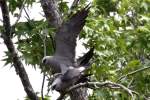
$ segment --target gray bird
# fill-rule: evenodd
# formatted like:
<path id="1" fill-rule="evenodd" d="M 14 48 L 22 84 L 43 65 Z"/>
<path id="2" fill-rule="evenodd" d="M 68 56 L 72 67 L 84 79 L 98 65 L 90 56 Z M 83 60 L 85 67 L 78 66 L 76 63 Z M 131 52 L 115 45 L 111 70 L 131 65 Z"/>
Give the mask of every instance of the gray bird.
<path id="1" fill-rule="evenodd" d="M 52 90 L 55 90 L 59 92 L 62 92 L 69 88 L 71 86 L 75 84 L 76 84 L 76 82 L 81 78 L 82 74 L 83 76 L 82 71 L 83 73 L 86 68 L 84 67 L 75 68 L 71 66 L 70 66 L 68 70 L 63 74 L 58 75 L 53 82 L 51 86 Z"/>
<path id="2" fill-rule="evenodd" d="M 42 59 L 42 63 L 47 66 L 48 66 L 49 69 L 51 69 L 53 74 L 57 73 L 61 73 L 63 74 L 68 70 L 69 66 L 77 66 L 77 63 L 75 59 L 75 55 L 76 39 L 85 24 L 85 20 L 88 15 L 89 9 L 90 8 L 88 4 L 87 6 L 79 11 L 73 15 L 71 17 L 67 22 L 63 23 L 62 27 L 56 32 L 54 40 L 55 40 L 56 46 L 56 50 L 53 56 L 46 56 Z"/>
<path id="3" fill-rule="evenodd" d="M 90 66 L 89 62 L 93 55 L 93 52 L 94 48 L 91 49 L 82 57 L 78 59 L 78 67 L 74 67 L 70 66 L 64 74 L 60 74 L 56 77 L 51 86 L 53 91 L 54 90 L 55 90 L 59 92 L 62 92 L 69 88 L 69 87 L 78 83 L 87 81 L 87 76 L 89 76 L 84 74 L 85 69 L 86 71 Z"/>

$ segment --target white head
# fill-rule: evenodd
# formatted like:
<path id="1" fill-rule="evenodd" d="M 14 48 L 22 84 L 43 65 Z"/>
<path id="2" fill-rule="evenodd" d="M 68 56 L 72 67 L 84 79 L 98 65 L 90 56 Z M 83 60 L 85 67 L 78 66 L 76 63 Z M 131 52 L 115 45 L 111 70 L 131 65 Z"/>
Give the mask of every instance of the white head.
<path id="1" fill-rule="evenodd" d="M 53 60 L 53 56 L 46 56 L 42 59 L 42 63 L 45 65 L 47 65 L 51 64 L 52 60 Z"/>
<path id="2" fill-rule="evenodd" d="M 53 57 L 55 56 L 45 56 L 42 60 L 42 64 L 46 66 L 45 67 L 49 69 L 50 68 L 53 74 L 56 73 L 60 73 L 61 71 L 60 64 L 58 60 Z"/>
<path id="3" fill-rule="evenodd" d="M 53 82 L 51 86 L 52 90 L 60 91 L 62 87 L 62 83 L 61 76 L 58 76 Z"/>

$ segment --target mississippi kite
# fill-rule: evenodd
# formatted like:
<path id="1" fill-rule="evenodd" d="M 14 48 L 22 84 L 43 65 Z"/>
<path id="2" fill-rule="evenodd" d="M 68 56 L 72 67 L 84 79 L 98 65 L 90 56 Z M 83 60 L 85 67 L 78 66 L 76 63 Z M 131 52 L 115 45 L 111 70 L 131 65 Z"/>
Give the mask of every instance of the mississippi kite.
<path id="1" fill-rule="evenodd" d="M 52 69 L 52 73 L 60 73 L 64 74 L 68 69 L 70 65 L 71 66 L 75 67 L 77 64 L 76 60 L 75 59 L 75 55 L 76 39 L 85 24 L 85 20 L 88 15 L 89 9 L 90 8 L 89 5 L 79 11 L 73 15 L 71 17 L 67 22 L 63 23 L 59 30 L 57 31 L 55 36 L 56 50 L 54 55 L 52 56 L 46 56 L 43 58 L 42 63 L 48 66 L 49 66 L 50 69 Z"/>
<path id="2" fill-rule="evenodd" d="M 70 66 L 68 70 L 63 74 L 59 75 L 54 81 L 54 83 L 53 81 L 51 88 L 52 86 L 52 90 L 55 90 L 60 92 L 64 91 L 69 87 L 75 84 L 78 80 L 79 78 L 80 80 L 80 76 L 81 78 L 82 72 L 86 69 L 83 67 L 75 68 L 71 66 Z"/>
<path id="3" fill-rule="evenodd" d="M 91 49 L 82 57 L 78 59 L 79 63 L 78 61 L 78 67 L 74 67 L 70 66 L 67 71 L 63 74 L 59 74 L 55 79 L 53 82 L 51 88 L 52 86 L 52 89 L 57 91 L 62 92 L 69 88 L 69 87 L 78 83 L 87 81 L 88 79 L 87 80 L 87 76 L 88 75 L 84 74 L 84 71 L 88 69 L 90 65 L 89 62 L 93 55 L 93 52 L 94 48 Z"/>

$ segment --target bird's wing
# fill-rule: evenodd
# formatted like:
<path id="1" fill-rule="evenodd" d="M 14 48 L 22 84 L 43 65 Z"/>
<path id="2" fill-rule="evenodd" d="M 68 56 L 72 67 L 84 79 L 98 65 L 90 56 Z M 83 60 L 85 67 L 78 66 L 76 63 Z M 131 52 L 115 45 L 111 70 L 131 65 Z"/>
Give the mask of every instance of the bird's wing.
<path id="1" fill-rule="evenodd" d="M 61 72 L 62 74 L 66 73 L 67 69 L 68 71 L 68 66 L 67 66 L 64 64 L 59 65 L 61 66 Z"/>
<path id="2" fill-rule="evenodd" d="M 70 69 L 72 70 L 69 70 L 65 73 L 64 74 L 62 78 L 62 81 L 69 81 L 74 79 L 74 78 L 79 76 L 80 74 L 80 72 L 79 71 L 75 69 Z"/>
<path id="3" fill-rule="evenodd" d="M 62 80 L 65 81 L 69 81 L 74 79 L 80 77 L 81 73 L 86 69 L 84 67 L 81 67 L 77 68 L 72 68 L 67 70 L 63 75 Z"/>
<path id="4" fill-rule="evenodd" d="M 76 40 L 77 37 L 85 24 L 85 21 L 87 20 L 85 20 L 88 15 L 89 9 L 91 7 L 87 6 L 86 7 L 82 9 L 73 15 L 67 22 L 63 23 L 62 27 L 59 27 L 61 28 L 57 31 L 55 36 L 56 48 L 55 56 L 59 56 L 63 57 L 68 58 L 69 61 L 73 63 L 75 58 L 75 54 Z"/>

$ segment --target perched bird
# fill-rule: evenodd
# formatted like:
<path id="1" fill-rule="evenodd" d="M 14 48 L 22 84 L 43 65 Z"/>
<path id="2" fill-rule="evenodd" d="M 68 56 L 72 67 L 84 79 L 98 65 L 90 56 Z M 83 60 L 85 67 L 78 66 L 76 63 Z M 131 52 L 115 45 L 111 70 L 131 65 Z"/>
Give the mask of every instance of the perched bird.
<path id="1" fill-rule="evenodd" d="M 75 51 L 76 43 L 76 39 L 78 36 L 80 32 L 85 24 L 86 20 L 85 20 L 88 15 L 89 9 L 90 8 L 88 4 L 87 6 L 79 11 L 73 15 L 72 15 L 68 21 L 64 22 L 58 31 L 59 32 L 56 32 L 54 40 L 55 40 L 56 46 L 56 50 L 53 56 L 46 56 L 42 59 L 42 63 L 47 66 L 51 69 L 53 74 L 57 73 L 61 73 L 63 74 L 68 70 L 69 66 L 73 66 L 74 67 L 78 65 L 77 63 L 78 63 L 75 58 Z"/>
<path id="2" fill-rule="evenodd" d="M 79 80 L 82 75 L 82 72 L 86 69 L 83 67 L 75 68 L 71 66 L 70 66 L 68 70 L 63 74 L 58 75 L 58 76 L 53 82 L 51 86 L 53 91 L 54 90 L 61 92 L 64 91 L 68 88 L 73 85 Z"/>
<path id="3" fill-rule="evenodd" d="M 46 56 L 42 59 L 42 63 L 49 67 L 52 71 L 53 74 L 58 73 L 59 73 L 56 77 L 52 83 L 52 89 L 54 89 L 60 92 L 65 90 L 71 86 L 79 82 L 83 79 L 83 81 L 86 77 L 86 75 L 84 73 L 85 70 L 88 69 L 89 65 L 90 65 L 89 61 L 92 57 L 94 48 L 91 48 L 84 56 L 79 58 L 80 59 L 75 59 L 75 54 L 76 40 L 80 32 L 85 24 L 86 20 L 86 18 L 88 15 L 89 10 L 90 6 L 88 4 L 87 6 L 71 16 L 69 20 L 63 23 L 62 27 L 56 32 L 54 40 L 55 40 L 56 46 L 56 50 L 53 56 Z"/>
<path id="4" fill-rule="evenodd" d="M 69 87 L 78 83 L 84 82 L 88 80 L 87 77 L 89 75 L 85 74 L 84 75 L 84 71 L 88 69 L 90 66 L 89 62 L 93 55 L 93 49 L 95 48 L 93 48 L 91 49 L 82 57 L 77 60 L 81 62 L 78 62 L 78 65 L 79 63 L 78 67 L 74 67 L 70 66 L 67 71 L 63 74 L 60 74 L 56 77 L 51 86 L 53 90 L 55 90 L 59 92 L 62 92 L 69 88 Z"/>

